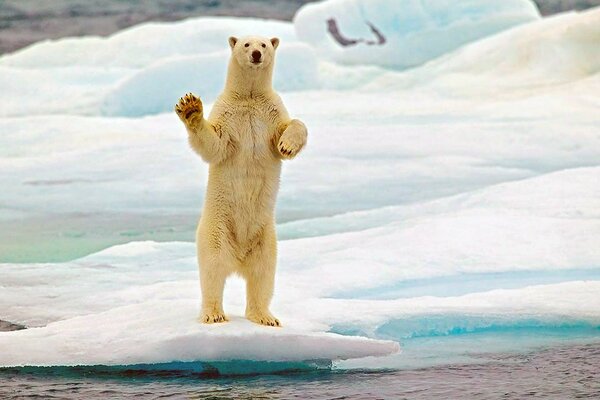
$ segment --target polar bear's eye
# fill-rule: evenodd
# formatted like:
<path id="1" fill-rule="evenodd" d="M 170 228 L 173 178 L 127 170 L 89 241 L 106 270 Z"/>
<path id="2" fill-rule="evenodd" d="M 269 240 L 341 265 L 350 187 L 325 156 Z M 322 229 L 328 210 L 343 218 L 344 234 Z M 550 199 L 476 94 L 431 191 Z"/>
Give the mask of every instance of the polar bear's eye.
<path id="1" fill-rule="evenodd" d="M 249 47 L 249 43 L 245 43 L 244 47 L 245 45 L 245 47 Z"/>
<path id="2" fill-rule="evenodd" d="M 266 44 L 262 43 L 262 47 L 265 48 L 266 48 Z"/>

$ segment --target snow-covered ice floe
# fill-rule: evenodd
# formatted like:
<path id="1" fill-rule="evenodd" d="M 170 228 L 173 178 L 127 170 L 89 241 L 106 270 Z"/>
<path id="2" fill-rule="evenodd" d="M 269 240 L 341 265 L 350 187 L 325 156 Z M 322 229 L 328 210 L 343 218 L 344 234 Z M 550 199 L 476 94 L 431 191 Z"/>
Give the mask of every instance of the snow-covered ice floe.
<path id="1" fill-rule="evenodd" d="M 517 350 L 567 341 L 600 339 L 600 99 L 600 8 L 541 19 L 530 1 L 403 2 L 334 0 L 303 7 L 293 23 L 231 18 L 200 18 L 174 23 L 142 24 L 106 38 L 88 37 L 42 42 L 0 59 L 0 318 L 27 329 L 0 333 L 0 366 L 87 366 L 93 369 L 181 370 L 203 374 L 233 374 L 329 368 L 406 367 L 462 361 L 474 353 Z M 279 262 L 273 312 L 283 321 L 283 329 L 260 327 L 244 320 L 244 284 L 234 277 L 226 287 L 225 308 L 232 322 L 209 327 L 195 322 L 200 298 L 193 235 L 206 183 L 206 166 L 188 149 L 186 133 L 171 109 L 178 97 L 189 90 L 202 95 L 207 110 L 222 85 L 227 57 L 227 36 L 249 33 L 281 37 L 274 83 L 292 114 L 304 120 L 310 129 L 309 145 L 298 160 L 285 164 L 278 206 Z M 342 37 L 380 41 L 372 28 L 386 37 L 385 45 L 362 43 L 342 47 L 331 35 L 331 17 Z"/>
<path id="2" fill-rule="evenodd" d="M 428 338 L 430 346 L 444 346 L 444 341 L 467 334 L 524 333 L 526 339 L 536 330 L 547 336 L 573 335 L 583 338 L 597 337 L 600 324 L 600 251 L 596 241 L 600 234 L 598 210 L 600 167 L 572 169 L 416 205 L 372 210 L 325 219 L 314 226 L 332 227 L 340 233 L 282 241 L 274 311 L 284 323 L 284 329 L 261 327 L 243 320 L 244 284 L 235 278 L 226 286 L 225 307 L 233 319 L 229 324 L 206 326 L 195 322 L 199 294 L 193 243 L 130 242 L 71 262 L 56 264 L 3 264 L 0 303 L 4 318 L 31 328 L 0 334 L 0 345 L 8 350 L 0 354 L 0 365 L 116 365 L 163 364 L 163 368 L 196 368 L 194 362 L 207 363 L 213 369 L 222 361 L 224 371 L 241 373 L 233 360 L 276 361 L 270 368 L 300 368 L 317 368 L 337 360 L 391 354 L 397 350 L 396 340 L 420 350 L 419 343 Z"/>
<path id="3" fill-rule="evenodd" d="M 369 356 L 382 356 L 397 353 L 399 346 L 395 341 L 374 340 L 362 337 L 343 336 L 338 334 L 309 332 L 292 328 L 272 329 L 258 326 L 240 317 L 234 317 L 228 324 L 208 326 L 198 323 L 194 317 L 196 313 L 196 303 L 191 299 L 177 300 L 147 301 L 111 309 L 107 311 L 51 323 L 43 327 L 22 330 L 0 334 L 0 344 L 3 350 L 0 356 L 0 367 L 45 366 L 139 366 L 143 364 L 162 364 L 164 369 L 180 368 L 180 364 L 222 365 L 228 373 L 236 373 L 235 364 L 241 361 L 252 361 L 259 365 L 271 365 L 273 369 L 288 369 L 292 366 L 308 368 L 312 365 L 319 367 L 330 367 L 332 361 L 336 361 Z"/>
<path id="4" fill-rule="evenodd" d="M 243 319 L 243 282 L 234 279 L 226 288 L 225 307 L 231 318 L 230 323 L 206 326 L 196 322 L 198 291 L 193 244 L 173 243 L 131 242 L 73 262 L 53 265 L 2 265 L 4 287 L 0 299 L 3 315 L 30 328 L 24 330 L 0 333 L 0 366 L 114 366 L 119 368 L 197 370 L 214 373 L 233 374 L 262 371 L 299 370 L 330 367 L 334 361 L 371 356 L 391 355 L 398 350 L 398 340 L 419 350 L 419 342 L 429 338 L 429 353 L 436 346 L 446 346 L 443 341 L 468 334 L 523 333 L 528 337 L 531 330 L 554 334 L 574 334 L 587 339 L 596 335 L 600 326 L 599 270 L 589 270 L 587 276 L 595 281 L 569 281 L 569 274 L 565 272 L 562 282 L 533 286 L 519 286 L 519 275 L 513 276 L 513 289 L 495 289 L 453 296 L 424 291 L 410 298 L 378 299 L 361 299 L 354 295 L 330 296 L 344 280 L 334 282 L 336 269 L 323 265 L 310 276 L 300 268 L 283 268 L 279 277 L 274 311 L 284 323 L 284 328 L 278 329 L 258 326 Z M 351 268 L 345 278 L 353 277 L 367 287 L 390 274 L 390 269 L 378 261 L 370 266 L 370 279 Z M 305 250 L 307 238 L 286 242 Z M 326 261 L 330 255 L 323 250 L 319 258 Z M 446 273 L 466 278 L 460 271 Z M 318 284 L 312 291 L 307 286 L 310 282 Z M 323 279 L 323 271 L 333 275 Z M 408 355 L 414 359 L 416 355 L 409 351 Z M 403 277 L 388 280 L 404 281 Z"/>

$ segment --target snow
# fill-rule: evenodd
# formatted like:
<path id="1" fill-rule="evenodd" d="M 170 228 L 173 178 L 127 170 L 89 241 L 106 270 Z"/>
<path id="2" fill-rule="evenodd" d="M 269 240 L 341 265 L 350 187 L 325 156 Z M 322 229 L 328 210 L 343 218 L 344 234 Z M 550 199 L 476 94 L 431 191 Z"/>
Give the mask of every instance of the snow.
<path id="1" fill-rule="evenodd" d="M 503 329 L 543 328 L 564 330 L 583 326 L 592 332 L 600 325 L 600 273 L 596 266 L 600 263 L 598 210 L 600 167 L 571 169 L 521 181 L 499 184 L 477 191 L 410 206 L 386 208 L 339 216 L 341 220 L 355 221 L 360 226 L 341 229 L 344 233 L 282 241 L 274 312 L 284 321 L 284 329 L 262 328 L 243 320 L 244 284 L 236 278 L 226 288 L 226 308 L 234 321 L 221 327 L 195 323 L 199 293 L 193 243 L 134 242 L 114 247 L 72 262 L 57 264 L 2 264 L 3 284 L 0 301 L 4 319 L 37 328 L 0 334 L 0 343 L 9 350 L 0 357 L 0 365 L 120 365 L 173 362 L 250 360 L 265 361 L 307 361 L 317 359 L 335 360 L 393 353 L 396 349 L 394 343 L 327 334 L 321 332 L 359 330 L 368 336 L 400 340 Z M 417 280 L 433 282 L 439 276 L 452 283 L 452 289 L 413 291 L 413 297 L 402 297 L 403 283 L 414 287 Z M 517 272 L 560 270 L 564 273 L 547 284 L 536 284 L 536 278 L 524 280 Z M 489 290 L 477 284 L 485 273 L 509 272 Z M 378 294 L 379 298 L 362 298 L 365 290 Z M 467 288 L 461 295 L 443 293 Z M 388 296 L 394 285 L 398 285 L 396 296 Z M 472 273 L 477 273 L 476 282 L 469 285 Z M 99 325 L 106 328 L 100 336 L 96 331 Z M 108 346 L 114 349 L 109 353 L 101 351 Z M 332 226 L 327 220 L 317 225 Z"/>
<path id="2" fill-rule="evenodd" d="M 285 324 L 282 329 L 257 326 L 243 319 L 243 281 L 234 278 L 226 289 L 225 306 L 233 321 L 223 325 L 203 325 L 196 322 L 198 292 L 193 244 L 176 243 L 135 242 L 111 248 L 74 262 L 51 265 L 3 265 L 3 290 L 0 300 L 4 314 L 14 320 L 36 328 L 0 334 L 0 343 L 5 350 L 0 356 L 0 366 L 37 365 L 130 365 L 173 362 L 253 360 L 258 361 L 283 361 L 336 360 L 394 353 L 398 346 L 394 342 L 322 333 L 325 328 L 342 331 L 350 327 L 397 340 L 451 335 L 455 332 L 471 332 L 508 327 L 537 326 L 564 329 L 570 326 L 588 326 L 595 330 L 600 324 L 600 281 L 575 281 L 510 289 L 504 289 L 446 297 L 422 296 L 387 301 L 328 297 L 335 285 L 325 283 L 318 287 L 319 295 L 303 286 L 305 272 L 300 268 L 284 268 L 280 275 L 274 310 Z M 336 270 L 324 265 L 312 274 L 312 282 L 323 282 L 321 270 L 334 275 Z M 301 250 L 307 247 L 305 238 L 285 243 Z M 383 275 L 383 265 L 374 264 L 370 274 Z M 360 283 L 366 280 L 353 273 Z M 325 253 L 320 259 L 329 259 Z"/>
<path id="3" fill-rule="evenodd" d="M 174 103 L 181 95 L 181 90 L 203 92 L 204 100 L 213 101 L 222 86 L 229 52 L 227 42 L 229 36 L 260 35 L 280 38 L 282 42 L 278 57 L 278 70 L 286 71 L 285 75 L 275 72 L 275 85 L 280 90 L 305 90 L 318 86 L 317 61 L 313 49 L 297 41 L 291 23 L 256 19 L 222 18 L 196 18 L 172 23 L 143 23 L 105 38 L 95 37 L 68 38 L 52 41 L 43 41 L 11 54 L 0 56 L 0 89 L 6 98 L 0 111 L 0 116 L 18 116 L 27 108 L 29 114 L 52 114 L 56 113 L 135 116 L 171 111 Z"/>
<path id="4" fill-rule="evenodd" d="M 598 107 L 600 86 L 599 9 L 541 19 L 529 1 L 465 1 L 450 7 L 444 2 L 380 2 L 330 1 L 305 6 L 292 23 L 230 18 L 199 18 L 175 23 L 143 24 L 105 38 L 89 37 L 43 42 L 0 59 L 0 319 L 24 325 L 29 329 L 0 333 L 0 366 L 99 365 L 148 369 L 203 369 L 206 363 L 232 373 L 314 368 L 412 367 L 460 360 L 476 351 L 510 351 L 577 340 L 597 340 L 600 326 L 600 144 Z M 224 82 L 228 35 L 249 33 L 281 37 L 274 82 L 291 114 L 305 121 L 310 131 L 308 146 L 298 159 L 285 164 L 277 208 L 279 259 L 273 311 L 285 325 L 280 329 L 256 326 L 244 320 L 244 282 L 233 277 L 226 286 L 225 309 L 232 322 L 208 327 L 196 322 L 200 297 L 193 239 L 206 185 L 206 167 L 189 148 L 185 131 L 171 109 L 176 99 L 189 90 L 201 95 L 208 111 Z M 363 35 L 363 15 L 388 35 L 389 45 L 338 49 L 319 28 L 329 12 L 338 19 L 343 33 Z"/>
<path id="5" fill-rule="evenodd" d="M 520 93 L 528 93 L 551 89 L 558 85 L 571 83 L 580 80 L 586 85 L 598 85 L 597 74 L 600 69 L 600 48 L 596 45 L 600 39 L 600 7 L 579 13 L 573 12 L 559 15 L 516 27 L 463 47 L 403 76 L 396 74 L 392 77 L 384 75 L 372 82 L 371 89 L 376 90 L 386 87 L 429 86 L 438 91 L 449 92 L 462 95 L 475 95 L 514 96 L 515 92 Z"/>
<path id="6" fill-rule="evenodd" d="M 198 323 L 193 316 L 197 307 L 189 299 L 181 300 L 142 302 L 134 305 L 114 308 L 106 312 L 74 318 L 49 324 L 45 327 L 18 331 L 15 335 L 1 334 L 0 343 L 4 349 L 0 359 L 0 367 L 18 366 L 129 365 L 176 362 L 192 362 L 200 360 L 204 362 L 242 360 L 288 362 L 298 361 L 329 360 L 388 355 L 397 351 L 399 345 L 395 342 L 345 336 L 329 333 L 312 333 L 292 328 L 282 329 L 271 329 L 259 326 L 239 317 L 224 326 L 209 326 Z"/>
<path id="7" fill-rule="evenodd" d="M 222 86 L 229 49 L 224 45 L 229 35 L 253 32 L 282 38 L 282 44 L 278 50 L 274 84 L 283 93 L 322 89 L 345 90 L 364 88 L 375 91 L 413 87 L 447 93 L 486 95 L 504 95 L 496 86 L 503 85 L 503 90 L 555 85 L 595 75 L 600 58 L 594 38 L 598 37 L 598 9 L 583 13 L 566 14 L 525 24 L 493 36 L 486 37 L 421 68 L 402 74 L 384 69 L 386 56 L 380 54 L 370 45 L 366 51 L 374 60 L 352 67 L 328 62 L 337 52 L 331 49 L 321 49 L 325 40 L 318 43 L 297 41 L 290 23 L 245 19 L 240 21 L 230 18 L 198 18 L 170 24 L 143 24 L 106 38 L 72 38 L 35 44 L 18 52 L 0 57 L 0 88 L 5 96 L 0 116 L 20 116 L 26 110 L 29 115 L 60 114 L 123 116 L 130 117 L 169 112 L 182 92 L 193 91 L 202 94 L 204 102 L 212 103 Z M 517 3 L 529 4 L 528 0 L 506 2 L 480 2 L 482 14 L 504 18 L 504 7 L 512 8 Z M 424 35 L 418 49 L 428 49 L 440 43 L 439 37 Z M 457 44 L 452 47 L 444 48 L 417 63 L 422 63 L 457 48 Z M 397 51 L 400 45 L 395 43 L 392 54 L 406 60 L 410 59 Z M 306 5 L 307 13 L 313 7 L 327 6 L 328 2 Z M 446 33 L 439 33 L 443 38 L 460 38 Z M 407 39 L 402 36 L 395 39 L 406 45 Z M 411 49 L 410 54 L 415 57 L 420 53 Z M 435 6 L 430 13 L 443 11 Z M 466 21 L 474 22 L 476 18 L 469 16 Z M 560 69 L 552 60 L 559 59 Z M 304 7 L 296 18 L 302 18 Z M 302 24 L 312 28 L 312 23 Z"/>
<path id="8" fill-rule="evenodd" d="M 17 52 L 3 56 L 0 61 L 0 65 L 33 69 L 75 66 L 84 67 L 106 67 L 139 68 L 153 63 L 157 60 L 173 56 L 183 56 L 193 54 L 205 54 L 222 51 L 227 42 L 229 36 L 243 36 L 251 34 L 265 36 L 277 36 L 285 42 L 295 40 L 293 29 L 290 23 L 250 18 L 195 18 L 176 22 L 150 22 L 131 27 L 105 38 L 97 37 L 81 37 L 39 42 Z"/>
<path id="9" fill-rule="evenodd" d="M 464 0 L 459 2 L 432 0 L 372 0 L 367 2 L 356 0 L 328 0 L 304 5 L 294 17 L 294 25 L 298 38 L 314 46 L 324 58 L 344 64 L 360 65 L 371 64 L 401 69 L 417 66 L 455 49 L 466 43 L 471 42 L 519 24 L 533 21 L 539 18 L 539 13 L 534 3 L 529 0 Z M 328 21 L 334 19 L 340 32 L 344 39 L 360 41 L 355 44 L 341 45 L 328 30 Z M 380 43 L 369 24 L 377 29 L 385 39 L 385 43 Z"/>
<path id="10" fill-rule="evenodd" d="M 179 98 L 181 94 L 189 92 L 191 87 L 195 93 L 202 93 L 203 100 L 213 101 L 221 91 L 224 85 L 230 51 L 226 50 L 203 55 L 171 57 L 163 61 L 159 61 L 123 80 L 103 98 L 101 110 L 104 115 L 117 115 L 138 116 L 163 112 L 172 109 L 174 100 Z M 312 48 L 302 43 L 283 44 L 278 50 L 277 67 L 273 85 L 280 91 L 296 91 L 319 87 L 317 58 Z M 284 75 L 280 71 L 287 71 Z"/>

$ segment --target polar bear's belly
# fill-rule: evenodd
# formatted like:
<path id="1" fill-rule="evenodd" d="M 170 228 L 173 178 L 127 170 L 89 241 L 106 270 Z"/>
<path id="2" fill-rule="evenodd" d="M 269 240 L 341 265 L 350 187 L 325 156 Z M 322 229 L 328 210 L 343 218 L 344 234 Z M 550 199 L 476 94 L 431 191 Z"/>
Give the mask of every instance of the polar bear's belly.
<path id="1" fill-rule="evenodd" d="M 240 248 L 244 248 L 245 243 L 251 243 L 260 233 L 265 225 L 273 222 L 273 215 L 278 188 L 281 166 L 281 161 L 275 157 L 271 149 L 270 137 L 267 125 L 257 120 L 251 121 L 236 132 L 234 151 L 227 160 L 211 167 L 208 185 L 208 191 L 213 194 L 210 208 L 223 220 L 228 231 L 228 235 Z"/>

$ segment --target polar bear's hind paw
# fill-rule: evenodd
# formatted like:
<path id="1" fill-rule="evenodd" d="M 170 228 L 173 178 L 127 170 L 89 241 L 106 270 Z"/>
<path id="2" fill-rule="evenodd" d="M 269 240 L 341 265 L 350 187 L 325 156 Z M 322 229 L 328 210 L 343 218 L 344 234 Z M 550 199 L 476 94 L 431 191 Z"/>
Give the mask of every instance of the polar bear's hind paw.
<path id="1" fill-rule="evenodd" d="M 279 320 L 269 313 L 265 313 L 263 314 L 252 314 L 247 316 L 247 318 L 251 321 L 261 325 L 276 327 L 280 327 L 282 326 Z"/>
<path id="2" fill-rule="evenodd" d="M 224 313 L 213 312 L 211 313 L 202 313 L 198 319 L 201 323 L 209 324 L 226 322 L 229 320 L 228 319 Z"/>

